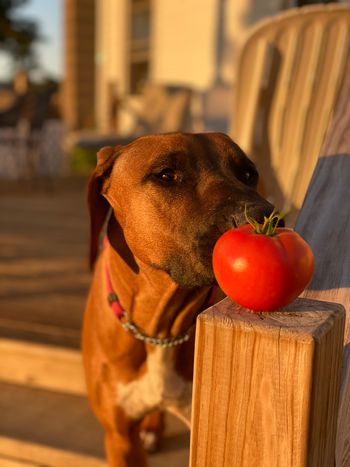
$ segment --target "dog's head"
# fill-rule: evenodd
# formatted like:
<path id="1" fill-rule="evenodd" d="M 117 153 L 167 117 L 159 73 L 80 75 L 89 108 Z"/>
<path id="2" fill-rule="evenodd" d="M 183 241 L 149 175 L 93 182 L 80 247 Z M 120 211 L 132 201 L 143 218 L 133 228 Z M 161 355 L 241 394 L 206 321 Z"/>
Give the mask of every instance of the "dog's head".
<path id="1" fill-rule="evenodd" d="M 255 166 L 228 136 L 218 133 L 189 134 L 174 133 L 170 134 L 142 136 L 129 145 L 102 149 L 98 154 L 98 163 L 89 183 L 89 200 L 91 219 L 91 256 L 93 262 L 97 254 L 98 236 L 111 206 L 113 213 L 112 220 L 120 225 L 127 245 L 135 259 L 168 273 L 174 281 L 184 287 L 211 285 L 214 281 L 211 260 L 214 244 L 222 233 L 245 222 L 244 212 L 245 206 L 249 215 L 259 220 L 271 213 L 274 207 L 256 192 L 258 176 Z"/>

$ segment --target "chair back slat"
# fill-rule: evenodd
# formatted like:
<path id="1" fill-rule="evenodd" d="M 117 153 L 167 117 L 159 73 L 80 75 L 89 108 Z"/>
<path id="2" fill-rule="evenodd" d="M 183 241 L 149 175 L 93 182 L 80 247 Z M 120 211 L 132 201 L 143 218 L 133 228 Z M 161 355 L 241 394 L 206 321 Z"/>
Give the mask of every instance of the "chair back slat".
<path id="1" fill-rule="evenodd" d="M 241 51 L 238 67 L 232 125 L 232 136 L 256 163 L 261 174 L 265 192 L 280 209 L 287 205 L 291 208 L 290 223 L 295 219 L 296 213 L 300 208 L 319 153 L 336 95 L 347 64 L 350 60 L 349 47 L 350 5 L 318 5 L 290 10 L 258 24 L 249 35 Z M 261 71 L 269 68 L 269 79 L 266 84 L 266 74 Z M 265 53 L 268 45 L 269 54 Z"/>
<path id="2" fill-rule="evenodd" d="M 278 167 L 278 158 L 276 161 L 276 156 L 281 152 L 283 129 L 286 116 L 288 97 L 289 91 L 292 84 L 294 70 L 296 66 L 297 53 L 299 45 L 299 36 L 294 28 L 288 31 L 286 39 L 286 52 L 284 62 L 280 72 L 280 81 L 278 86 L 275 91 L 275 98 L 272 104 L 273 108 L 271 114 L 271 126 L 275 129 L 271 133 L 271 144 L 272 148 L 271 155 L 271 162 L 273 167 Z"/>
<path id="3" fill-rule="evenodd" d="M 271 67 L 271 54 L 272 52 L 267 41 L 262 40 L 257 44 L 256 57 L 252 71 L 251 76 L 252 83 L 251 87 L 251 91 L 247 96 L 245 112 L 239 117 L 243 120 L 242 131 L 240 137 L 240 144 L 244 147 L 247 152 L 251 152 L 254 139 L 256 138 L 254 126 L 249 123 L 252 121 L 256 121 L 259 103 L 259 98 L 264 81 L 266 81 L 266 76 L 270 74 L 268 68 L 269 64 Z"/>

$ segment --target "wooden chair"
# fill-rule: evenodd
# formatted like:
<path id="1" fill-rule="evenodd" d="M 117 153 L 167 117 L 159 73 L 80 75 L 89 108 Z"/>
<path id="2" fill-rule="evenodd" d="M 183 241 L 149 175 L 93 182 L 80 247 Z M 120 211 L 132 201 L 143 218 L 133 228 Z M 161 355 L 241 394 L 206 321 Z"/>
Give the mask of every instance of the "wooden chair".
<path id="1" fill-rule="evenodd" d="M 262 189 L 280 209 L 286 208 L 290 210 L 288 222 L 292 225 L 301 206 L 317 159 L 340 83 L 350 59 L 349 51 L 350 21 L 350 5 L 331 4 L 311 6 L 289 10 L 259 23 L 249 34 L 241 51 L 238 67 L 231 133 L 233 137 L 256 163 L 261 174 L 262 182 Z"/>
<path id="2" fill-rule="evenodd" d="M 118 103 L 119 109 L 131 116 L 134 122 L 133 126 L 128 134 L 119 135 L 118 133 L 105 134 L 86 132 L 79 133 L 72 143 L 72 146 L 94 150 L 98 150 L 103 146 L 113 146 L 119 144 L 127 144 L 136 138 L 142 135 L 152 133 L 163 133 L 179 131 L 185 131 L 188 125 L 192 92 L 190 88 L 179 86 L 163 85 L 150 82 L 145 85 L 142 95 L 140 97 L 140 105 L 136 107 L 128 98 L 121 99 Z"/>
<path id="3" fill-rule="evenodd" d="M 306 196 L 296 224 L 296 229 L 310 244 L 315 254 L 315 271 L 313 279 L 301 298 L 279 312 L 256 314 L 237 306 L 228 298 L 201 314 L 197 322 L 191 441 L 191 467 L 349 467 L 350 463 L 350 205 L 350 67 L 348 66 L 330 125 L 326 134 Z"/>
<path id="4" fill-rule="evenodd" d="M 48 116 L 50 100 L 54 92 L 54 88 L 49 88 L 42 91 L 31 92 L 18 96 L 12 107 L 0 113 L 0 140 L 3 157 L 0 163 L 4 166 L 11 167 L 10 172 L 13 172 L 16 178 L 24 176 L 31 178 L 40 174 L 46 163 L 45 155 L 41 151 L 41 143 L 43 136 L 44 125 Z"/>
<path id="5" fill-rule="evenodd" d="M 18 126 L 18 131 L 20 144 L 24 147 L 25 155 L 25 159 L 27 175 L 32 179 L 36 177 L 50 172 L 48 166 L 48 157 L 42 150 L 42 140 L 44 136 L 45 125 L 49 112 L 50 102 L 55 91 L 55 88 L 48 88 L 41 91 L 33 92 L 29 92 L 26 96 Z"/>
<path id="6" fill-rule="evenodd" d="M 17 126 L 19 121 L 24 101 L 24 96 L 18 96 L 13 99 L 12 105 L 4 109 L 0 113 L 0 171 L 8 176 L 9 175 L 18 174 L 20 165 L 18 158 L 16 155 L 18 148 L 18 130 Z"/>
<path id="7" fill-rule="evenodd" d="M 346 314 L 340 393 L 336 439 L 335 463 L 336 467 L 346 467 L 350 465 L 350 222 L 350 111 L 350 65 L 348 64 L 345 73 L 344 81 L 331 122 L 327 131 L 304 203 L 296 224 L 296 229 L 309 242 L 313 249 L 316 261 L 314 278 L 304 293 L 303 297 L 340 303 L 344 306 Z"/>
<path id="8" fill-rule="evenodd" d="M 181 86 L 162 85 L 150 82 L 145 85 L 141 99 L 141 107 L 139 111 L 133 111 L 135 116 L 135 125 L 132 134 L 136 135 L 148 133 L 163 133 L 184 130 L 186 126 L 189 114 L 189 110 L 191 95 L 191 89 Z"/>
<path id="9" fill-rule="evenodd" d="M 296 229 L 310 244 L 315 254 L 315 271 L 313 279 L 301 298 L 279 312 L 257 314 L 241 308 L 227 298 L 201 314 L 197 323 L 191 442 L 191 467 L 338 467 L 349 467 L 350 463 L 350 205 L 350 65 L 344 71 L 344 79 L 304 202 L 296 224 Z"/>

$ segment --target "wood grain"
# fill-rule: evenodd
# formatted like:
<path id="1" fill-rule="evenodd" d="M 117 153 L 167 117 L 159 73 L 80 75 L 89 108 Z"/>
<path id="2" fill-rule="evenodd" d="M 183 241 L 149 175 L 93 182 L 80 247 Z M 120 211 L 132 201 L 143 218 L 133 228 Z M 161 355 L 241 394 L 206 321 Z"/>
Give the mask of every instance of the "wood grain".
<path id="1" fill-rule="evenodd" d="M 81 353 L 76 350 L 69 349 L 62 347 L 52 346 L 9 339 L 0 338 L 0 353 L 1 357 L 0 372 L 0 380 L 17 384 L 23 384 L 30 387 L 40 388 L 69 394 L 86 395 L 85 379 L 83 369 Z"/>
<path id="2" fill-rule="evenodd" d="M 37 467 L 41 466 L 60 467 L 107 467 L 106 463 L 100 459 L 94 457 L 62 450 L 52 447 L 41 445 L 26 441 L 22 441 L 0 435 L 0 465 L 3 467 Z"/>
<path id="3" fill-rule="evenodd" d="M 303 295 L 305 297 L 337 302 L 343 305 L 346 311 L 346 320 L 343 363 L 336 454 L 336 467 L 350 467 L 350 461 L 350 104 L 350 69 L 348 69 L 340 92 L 337 101 L 316 168 L 313 175 L 302 209 L 297 221 L 296 229 L 310 244 L 314 252 L 316 263 L 313 281 Z"/>
<path id="4" fill-rule="evenodd" d="M 197 323 L 195 369 L 192 417 L 190 467 L 331 467 L 334 457 L 336 422 L 344 324 L 344 309 L 339 305 L 305 299 L 296 301 L 281 312 L 260 314 L 249 312 L 235 304 L 228 298 L 201 314 Z"/>

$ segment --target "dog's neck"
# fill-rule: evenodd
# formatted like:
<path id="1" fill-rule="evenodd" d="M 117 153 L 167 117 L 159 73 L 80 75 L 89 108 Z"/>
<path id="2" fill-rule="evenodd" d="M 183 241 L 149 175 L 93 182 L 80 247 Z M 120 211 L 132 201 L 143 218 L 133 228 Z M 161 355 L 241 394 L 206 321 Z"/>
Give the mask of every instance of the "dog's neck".
<path id="1" fill-rule="evenodd" d="M 105 256 L 113 288 L 123 308 L 128 311 L 133 321 L 150 336 L 164 337 L 177 336 L 187 331 L 195 321 L 197 314 L 202 310 L 210 292 L 210 288 L 206 287 L 191 289 L 180 288 L 166 272 L 154 268 L 135 258 L 126 243 L 122 230 L 114 219 L 109 222 L 108 231 L 109 243 Z"/>

